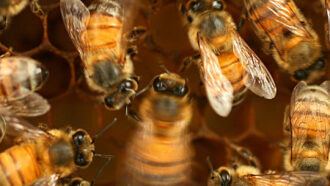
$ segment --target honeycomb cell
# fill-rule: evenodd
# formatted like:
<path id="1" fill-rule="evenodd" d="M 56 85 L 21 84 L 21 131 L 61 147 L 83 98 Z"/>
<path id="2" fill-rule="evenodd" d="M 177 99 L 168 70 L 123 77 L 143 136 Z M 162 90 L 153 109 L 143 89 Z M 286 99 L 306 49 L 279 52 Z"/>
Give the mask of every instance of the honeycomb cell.
<path id="1" fill-rule="evenodd" d="M 58 8 L 51 10 L 48 14 L 47 20 L 48 24 L 48 31 L 47 29 L 49 41 L 56 47 L 61 50 L 68 51 L 75 51 L 75 47 L 74 47 L 72 42 L 67 32 L 63 23 L 62 19 L 58 19 L 62 16 L 61 15 L 59 8 Z"/>
<path id="2" fill-rule="evenodd" d="M 40 90 L 40 93 L 47 98 L 53 98 L 61 95 L 67 92 L 70 87 L 72 83 L 72 76 L 73 70 L 69 63 L 62 57 L 47 51 L 41 51 L 40 53 L 36 54 L 32 57 L 38 60 L 43 64 L 45 65 L 49 72 L 49 77 L 47 81 L 42 90 Z"/>
<path id="3" fill-rule="evenodd" d="M 22 52 L 30 50 L 38 46 L 42 42 L 43 36 L 43 29 L 41 20 L 31 12 L 29 7 L 26 7 L 21 13 L 9 19 L 9 23 L 6 29 L 0 35 L 0 40 L 4 45 L 8 47 L 12 47 L 14 51 Z"/>

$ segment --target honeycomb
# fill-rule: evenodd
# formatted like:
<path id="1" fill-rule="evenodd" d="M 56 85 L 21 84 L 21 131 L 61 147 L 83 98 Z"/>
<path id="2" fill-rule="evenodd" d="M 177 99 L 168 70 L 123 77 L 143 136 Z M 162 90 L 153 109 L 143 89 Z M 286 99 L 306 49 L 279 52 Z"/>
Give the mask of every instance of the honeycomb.
<path id="1" fill-rule="evenodd" d="M 84 128 L 93 136 L 116 116 L 119 121 L 96 141 L 96 149 L 97 153 L 114 155 L 114 159 L 97 180 L 96 185 L 118 185 L 121 179 L 125 179 L 125 149 L 136 129 L 135 121 L 126 117 L 124 109 L 117 111 L 107 111 L 103 105 L 96 103 L 91 92 L 86 87 L 86 83 L 83 76 L 83 70 L 80 59 L 64 27 L 59 8 L 59 0 L 39 0 L 42 12 L 33 10 L 29 5 L 23 11 L 9 20 L 7 28 L 0 33 L 0 52 L 5 53 L 11 49 L 13 55 L 30 56 L 38 60 L 48 68 L 50 76 L 46 84 L 38 93 L 48 99 L 52 107 L 50 112 L 40 117 L 27 119 L 34 124 L 45 123 L 51 128 L 61 128 L 69 125 L 75 128 Z M 272 57 L 264 54 L 261 48 L 262 44 L 251 29 L 251 25 L 248 21 L 241 33 L 242 36 L 263 61 L 273 76 L 278 88 L 278 92 L 276 98 L 272 100 L 265 100 L 249 92 L 244 102 L 232 110 L 231 114 L 226 118 L 219 117 L 210 107 L 204 94 L 198 74 L 198 68 L 193 65 L 180 75 L 188 78 L 193 99 L 194 114 L 190 129 L 191 133 L 195 136 L 192 142 L 195 152 L 193 164 L 193 181 L 199 185 L 205 185 L 209 170 L 208 166 L 205 160 L 208 155 L 214 167 L 228 164 L 229 157 L 228 149 L 224 143 L 225 138 L 250 149 L 254 155 L 260 159 L 262 170 L 282 170 L 282 154 L 279 143 L 283 138 L 282 125 L 284 108 L 289 102 L 292 90 L 295 84 L 289 79 L 288 75 L 280 71 Z M 146 2 L 142 2 L 143 8 L 137 12 L 135 23 L 146 27 L 148 31 L 148 39 L 138 44 L 138 55 L 134 58 L 135 73 L 141 77 L 140 87 L 145 87 L 154 76 L 164 71 L 159 67 L 162 63 L 172 72 L 176 72 L 182 63 L 184 57 L 194 54 L 187 37 L 186 28 L 182 25 L 177 7 L 174 1 L 167 0 L 153 8 Z M 328 50 L 325 43 L 325 30 L 326 16 L 319 1 L 310 1 L 296 0 L 297 5 L 308 19 L 318 33 L 326 55 Z M 76 173 L 87 180 L 91 180 L 106 160 L 95 158 L 91 166 L 84 170 L 80 170 Z M 242 4 L 240 0 L 227 0 L 228 10 L 233 16 L 236 24 L 241 14 Z M 142 96 L 136 98 L 132 104 L 132 109 L 136 108 Z M 323 80 L 329 79 L 329 69 Z"/>

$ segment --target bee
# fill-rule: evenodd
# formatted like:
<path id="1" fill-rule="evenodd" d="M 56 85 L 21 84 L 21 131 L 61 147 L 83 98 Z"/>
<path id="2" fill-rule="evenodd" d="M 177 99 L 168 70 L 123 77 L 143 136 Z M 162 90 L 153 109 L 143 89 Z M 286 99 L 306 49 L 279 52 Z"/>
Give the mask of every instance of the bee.
<path id="1" fill-rule="evenodd" d="M 46 99 L 42 97 L 37 93 L 35 91 L 39 90 L 45 83 L 48 78 L 48 70 L 41 64 L 37 61 L 31 58 L 20 56 L 13 57 L 8 57 L 0 58 L 0 110 L 5 110 L 20 116 L 38 116 L 44 114 L 49 111 L 50 107 Z"/>
<path id="2" fill-rule="evenodd" d="M 294 170 L 315 171 L 324 172 L 330 170 L 329 163 L 329 135 L 330 129 L 329 125 L 330 121 L 330 94 L 329 96 L 330 85 L 329 81 L 323 82 L 320 86 L 314 85 L 308 85 L 302 81 L 294 89 L 291 98 L 290 107 L 287 107 L 284 118 L 283 127 L 285 133 L 290 140 L 284 156 L 284 163 L 285 169 L 289 171 Z"/>
<path id="3" fill-rule="evenodd" d="M 235 152 L 243 159 L 247 160 L 248 164 L 243 164 L 242 162 L 232 161 L 233 167 L 227 167 L 223 166 L 213 171 L 213 167 L 209 159 L 207 159 L 211 170 L 211 173 L 208 179 L 208 186 L 231 186 L 229 185 L 238 186 L 236 185 L 243 186 L 283 186 L 299 186 L 303 185 L 308 186 L 316 185 L 321 186 L 325 186 L 328 184 L 328 180 L 322 175 L 318 173 L 310 171 L 295 171 L 275 173 L 274 171 L 268 171 L 268 173 L 260 173 L 260 165 L 258 160 L 248 149 L 233 144 L 229 144 L 229 147 Z"/>
<path id="4" fill-rule="evenodd" d="M 243 165 L 235 168 L 227 167 L 221 167 L 211 173 L 210 178 L 209 176 L 208 186 L 231 186 L 231 185 L 235 186 L 239 185 L 240 186 L 273 186 L 312 186 L 316 185 L 321 186 L 328 186 L 328 180 L 317 172 L 307 171 L 296 171 L 275 173 L 265 174 L 260 174 L 259 170 L 251 166 Z"/>
<path id="5" fill-rule="evenodd" d="M 126 25 L 124 23 L 128 21 L 125 17 L 132 15 L 124 5 L 129 1 L 109 0 L 95 0 L 88 8 L 79 0 L 61 0 L 60 4 L 62 17 L 67 30 L 71 38 L 81 57 L 84 67 L 85 76 L 88 84 L 91 89 L 101 94 L 100 98 L 108 110 L 117 110 L 130 103 L 134 96 L 138 88 L 138 77 L 133 74 L 133 65 L 130 53 L 125 50 L 127 41 L 124 37 Z"/>
<path id="6" fill-rule="evenodd" d="M 182 182 L 189 180 L 189 174 L 192 152 L 190 145 L 190 138 L 187 133 L 189 123 L 192 116 L 192 105 L 190 104 L 189 93 L 187 83 L 183 78 L 176 74 L 172 73 L 164 73 L 155 77 L 150 85 L 146 96 L 141 101 L 139 108 L 139 128 L 132 140 L 128 148 L 127 159 L 127 169 L 132 176 L 133 181 L 132 185 L 138 185 L 138 183 L 150 185 L 171 185 L 182 184 Z"/>
<path id="7" fill-rule="evenodd" d="M 199 50 L 201 56 L 201 60 L 195 60 L 200 66 L 202 77 L 206 91 L 207 96 L 210 104 L 217 114 L 225 117 L 231 112 L 232 105 L 236 105 L 243 101 L 244 95 L 248 88 L 257 95 L 270 99 L 274 98 L 276 91 L 276 86 L 269 72 L 258 57 L 249 47 L 237 32 L 235 24 L 231 16 L 225 9 L 225 3 L 221 0 L 185 0 L 180 6 L 181 12 L 184 16 L 184 20 L 188 26 L 188 35 L 192 46 L 195 50 Z"/>
<path id="8" fill-rule="evenodd" d="M 312 82 L 320 78 L 325 72 L 325 66 L 326 62 L 321 50 L 321 46 L 317 34 L 308 23 L 303 15 L 292 0 L 244 0 L 245 6 L 250 19 L 252 20 L 256 32 L 259 37 L 267 43 L 264 49 L 272 51 L 273 56 L 278 65 L 292 76 L 294 80 L 298 81 L 303 80 L 307 82 Z"/>
<path id="9" fill-rule="evenodd" d="M 53 129 L 44 131 L 34 127 L 25 121 L 14 116 L 5 116 L 5 120 L 11 124 L 7 125 L 9 135 L 20 134 L 19 139 L 21 143 L 13 146 L 0 154 L 0 183 L 4 186 L 22 186 L 34 184 L 37 185 L 55 185 L 60 178 L 67 177 L 79 168 L 87 168 L 91 163 L 95 155 L 96 157 L 94 144 L 96 135 L 93 140 L 85 130 L 81 129 L 74 130 L 69 127 L 63 130 L 57 129 Z M 111 124 L 115 122 L 115 119 Z"/>

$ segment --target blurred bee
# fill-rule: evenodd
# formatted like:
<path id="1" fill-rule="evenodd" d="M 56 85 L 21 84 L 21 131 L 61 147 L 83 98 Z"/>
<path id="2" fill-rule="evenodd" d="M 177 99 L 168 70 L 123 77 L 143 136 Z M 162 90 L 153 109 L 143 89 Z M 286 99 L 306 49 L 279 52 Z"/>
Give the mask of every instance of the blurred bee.
<path id="1" fill-rule="evenodd" d="M 111 110 L 117 110 L 131 102 L 138 88 L 138 78 L 133 73 L 133 65 L 130 54 L 126 50 L 127 39 L 123 37 L 128 27 L 125 23 L 133 18 L 125 19 L 131 15 L 131 11 L 123 5 L 129 4 L 128 1 L 110 0 L 95 0 L 88 8 L 79 0 L 61 0 L 60 4 L 63 20 L 68 32 L 82 59 L 85 69 L 85 74 L 89 88 L 102 94 L 101 98 L 107 108 Z"/>
<path id="2" fill-rule="evenodd" d="M 237 153 L 243 159 L 247 160 L 248 164 L 246 165 L 239 162 L 234 161 L 233 167 L 221 167 L 216 170 L 213 170 L 213 166 L 208 158 L 208 161 L 211 171 L 208 181 L 208 186 L 231 186 L 229 185 L 238 186 L 236 185 L 243 186 L 300 186 L 305 185 L 312 186 L 316 185 L 321 186 L 325 186 L 328 184 L 328 180 L 324 177 L 316 172 L 306 171 L 297 171 L 274 173 L 273 171 L 269 171 L 269 173 L 263 174 L 260 173 L 260 167 L 258 163 L 258 159 L 247 149 L 233 144 L 229 144 L 230 148 Z"/>
<path id="3" fill-rule="evenodd" d="M 226 11 L 224 2 L 220 0 L 184 0 L 180 7 L 182 13 L 188 26 L 188 33 L 190 41 L 194 49 L 200 51 L 201 57 L 201 62 L 198 61 L 200 65 L 208 99 L 213 109 L 221 116 L 227 116 L 230 112 L 233 105 L 237 105 L 243 100 L 245 92 L 248 88 L 257 95 L 270 99 L 274 98 L 276 92 L 276 88 L 273 80 L 270 74 L 259 58 L 249 47 L 236 31 L 236 26 L 233 21 L 231 15 Z"/>
<path id="4" fill-rule="evenodd" d="M 322 172 L 330 170 L 329 163 L 329 140 L 330 125 L 329 127 L 330 119 L 330 94 L 329 96 L 330 85 L 329 81 L 325 81 L 320 86 L 314 85 L 309 86 L 304 82 L 300 82 L 293 91 L 290 106 L 286 110 L 284 124 L 283 128 L 289 140 L 284 158 L 284 165 L 286 170 L 297 170 L 318 171 Z"/>
<path id="5" fill-rule="evenodd" d="M 42 97 L 37 93 L 35 91 L 39 90 L 43 86 L 46 81 L 48 77 L 48 72 L 46 68 L 41 64 L 35 60 L 31 58 L 20 56 L 15 57 L 6 57 L 0 58 L 0 113 L 9 112 L 21 116 L 30 117 L 34 116 L 38 116 L 44 114 L 49 111 L 50 107 L 47 100 Z"/>
<path id="6" fill-rule="evenodd" d="M 318 37 L 316 33 L 308 23 L 303 15 L 292 0 L 244 0 L 244 1 L 249 17 L 252 21 L 257 34 L 263 40 L 267 43 L 266 50 L 270 49 L 278 65 L 283 69 L 293 76 L 294 79 L 298 81 L 303 80 L 307 82 L 312 82 L 320 78 L 325 72 L 325 59 L 322 53 Z"/>
<path id="7" fill-rule="evenodd" d="M 89 166 L 92 161 L 94 156 L 96 156 L 94 147 L 95 137 L 92 139 L 86 131 L 82 129 L 73 130 L 69 127 L 65 130 L 52 129 L 46 131 L 38 130 L 21 119 L 14 117 L 9 117 L 5 116 L 5 120 L 11 124 L 7 125 L 9 134 L 20 134 L 20 140 L 22 143 L 13 146 L 0 154 L 0 183 L 4 186 L 22 186 L 34 184 L 37 185 L 55 185 L 59 179 L 67 176 L 71 174 L 79 168 L 85 168 Z"/>
<path id="8" fill-rule="evenodd" d="M 132 175 L 133 181 L 130 185 L 171 185 L 182 184 L 182 182 L 189 180 L 189 175 L 192 152 L 190 145 L 190 138 L 187 133 L 189 123 L 192 116 L 192 107 L 189 100 L 187 82 L 177 74 L 171 73 L 164 73 L 153 78 L 152 87 L 148 89 L 148 95 L 144 97 L 139 108 L 139 128 L 128 148 L 127 161 L 128 172 Z"/>

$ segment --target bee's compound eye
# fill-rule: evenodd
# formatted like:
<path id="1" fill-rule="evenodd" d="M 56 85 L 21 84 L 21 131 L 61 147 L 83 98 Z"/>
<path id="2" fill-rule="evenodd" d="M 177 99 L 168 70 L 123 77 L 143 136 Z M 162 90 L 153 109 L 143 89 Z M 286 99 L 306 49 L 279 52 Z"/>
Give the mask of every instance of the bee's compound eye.
<path id="1" fill-rule="evenodd" d="M 221 182 L 220 180 L 222 186 L 228 186 L 230 185 L 232 180 L 231 177 L 231 176 L 227 170 L 222 170 L 220 173 L 220 178 Z"/>
<path id="2" fill-rule="evenodd" d="M 212 3 L 212 7 L 217 10 L 223 10 L 223 3 L 220 1 L 213 1 Z"/>
<path id="3" fill-rule="evenodd" d="M 79 166 L 84 166 L 88 165 L 88 163 L 85 158 L 83 154 L 79 152 L 76 154 L 75 160 L 75 164 Z"/>
<path id="4" fill-rule="evenodd" d="M 73 135 L 73 140 L 75 145 L 77 146 L 81 146 L 83 144 L 85 139 L 84 140 L 85 133 L 81 131 L 78 132 Z"/>
<path id="5" fill-rule="evenodd" d="M 110 95 L 110 96 L 105 97 L 104 99 L 104 103 L 107 107 L 112 108 L 115 106 L 115 98 L 114 97 Z"/>
<path id="6" fill-rule="evenodd" d="M 294 72 L 294 78 L 297 80 L 302 80 L 307 79 L 308 75 L 309 75 L 307 71 L 305 70 L 298 70 Z"/>
<path id="7" fill-rule="evenodd" d="M 81 185 L 81 181 L 80 180 L 77 180 L 73 181 L 71 184 L 70 182 L 70 186 L 80 186 Z"/>
<path id="8" fill-rule="evenodd" d="M 154 81 L 153 84 L 153 86 L 155 90 L 160 92 L 165 91 L 166 91 L 167 87 L 165 83 L 162 81 L 161 80 L 158 76 Z"/>
<path id="9" fill-rule="evenodd" d="M 190 3 L 189 7 L 192 11 L 196 12 L 200 10 L 201 4 L 199 1 L 194 1 Z"/>
<path id="10" fill-rule="evenodd" d="M 183 86 L 179 85 L 181 86 L 176 87 L 174 91 L 174 94 L 181 97 L 185 95 L 188 91 L 188 87 L 187 86 Z"/>
<path id="11" fill-rule="evenodd" d="M 314 70 L 319 70 L 319 71 L 323 69 L 325 66 L 325 62 L 323 58 L 318 59 L 314 64 L 313 67 Z"/>

